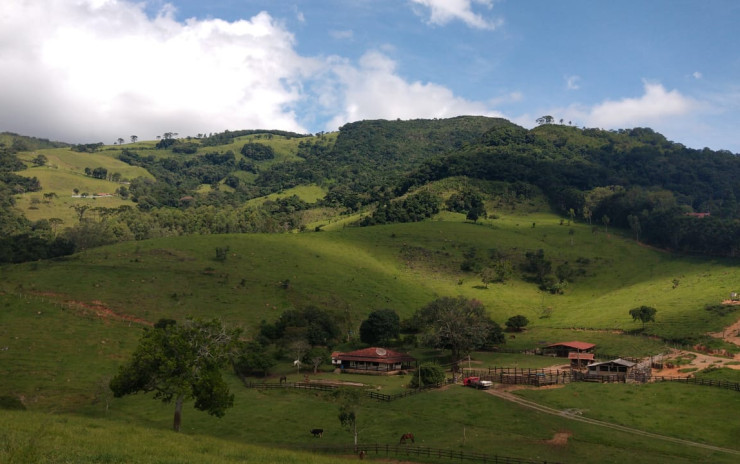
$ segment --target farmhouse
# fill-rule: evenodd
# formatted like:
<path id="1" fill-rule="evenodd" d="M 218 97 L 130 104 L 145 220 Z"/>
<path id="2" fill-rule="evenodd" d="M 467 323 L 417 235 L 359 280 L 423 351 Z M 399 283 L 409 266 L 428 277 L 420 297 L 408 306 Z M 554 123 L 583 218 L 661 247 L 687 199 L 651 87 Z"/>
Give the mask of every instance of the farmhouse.
<path id="1" fill-rule="evenodd" d="M 332 364 L 341 368 L 343 372 L 376 374 L 380 375 L 395 374 L 403 370 L 414 368 L 415 358 L 409 355 L 378 347 L 372 347 L 346 353 L 332 352 Z"/>
<path id="2" fill-rule="evenodd" d="M 571 341 L 569 342 L 561 342 L 545 346 L 542 350 L 542 354 L 545 355 L 560 357 L 569 357 L 569 353 L 592 353 L 595 346 L 594 344 L 580 341 Z"/>
<path id="3" fill-rule="evenodd" d="M 614 360 L 604 362 L 589 364 L 588 369 L 587 377 L 592 378 L 607 378 L 611 380 L 616 380 L 623 381 L 625 380 L 636 363 L 619 358 Z"/>

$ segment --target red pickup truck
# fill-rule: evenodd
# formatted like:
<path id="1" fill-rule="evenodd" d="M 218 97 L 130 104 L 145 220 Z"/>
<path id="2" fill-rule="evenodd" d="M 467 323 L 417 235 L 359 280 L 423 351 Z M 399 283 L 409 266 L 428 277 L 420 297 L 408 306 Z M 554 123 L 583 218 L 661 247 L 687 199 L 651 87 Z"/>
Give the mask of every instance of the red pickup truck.
<path id="1" fill-rule="evenodd" d="M 474 388 L 481 389 L 488 389 L 492 387 L 492 382 L 487 380 L 481 380 L 480 377 L 467 377 L 463 379 L 463 385 Z"/>

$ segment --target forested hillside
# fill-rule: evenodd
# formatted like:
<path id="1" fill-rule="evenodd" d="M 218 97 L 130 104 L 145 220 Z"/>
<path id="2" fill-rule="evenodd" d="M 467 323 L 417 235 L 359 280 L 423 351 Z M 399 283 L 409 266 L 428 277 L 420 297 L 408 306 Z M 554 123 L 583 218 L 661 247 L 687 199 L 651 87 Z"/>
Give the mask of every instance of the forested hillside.
<path id="1" fill-rule="evenodd" d="M 465 214 L 473 221 L 492 213 L 501 195 L 525 199 L 542 195 L 564 219 L 630 230 L 636 240 L 666 249 L 711 255 L 736 256 L 740 250 L 740 211 L 738 207 L 740 161 L 732 152 L 690 149 L 646 128 L 608 131 L 545 123 L 529 131 L 500 118 L 462 117 L 440 120 L 362 121 L 344 125 L 338 133 L 306 135 L 280 131 L 247 130 L 180 138 L 169 132 L 156 142 L 135 142 L 110 146 L 94 143 L 73 146 L 5 133 L 0 140 L 0 227 L 4 237 L 0 261 L 22 261 L 53 256 L 108 243 L 184 234 L 318 230 L 333 221 L 361 225 L 424 220 L 446 209 Z M 454 177 L 501 182 L 507 187 L 495 194 L 479 187 L 459 187 L 449 190 L 429 189 L 430 184 Z M 86 189 L 111 189 L 119 203 L 92 202 Z M 96 179 L 108 183 L 77 187 L 86 179 Z M 308 197 L 300 193 L 305 187 L 321 193 Z"/>

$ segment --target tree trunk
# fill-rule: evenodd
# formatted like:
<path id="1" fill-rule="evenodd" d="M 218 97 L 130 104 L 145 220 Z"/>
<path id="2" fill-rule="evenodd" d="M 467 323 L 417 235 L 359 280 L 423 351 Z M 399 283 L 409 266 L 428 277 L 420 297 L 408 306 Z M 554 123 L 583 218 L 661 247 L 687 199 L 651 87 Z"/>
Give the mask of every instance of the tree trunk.
<path id="1" fill-rule="evenodd" d="M 176 400 L 175 407 L 173 429 L 175 432 L 179 432 L 181 424 L 182 408 L 184 397 L 183 395 L 179 395 Z"/>

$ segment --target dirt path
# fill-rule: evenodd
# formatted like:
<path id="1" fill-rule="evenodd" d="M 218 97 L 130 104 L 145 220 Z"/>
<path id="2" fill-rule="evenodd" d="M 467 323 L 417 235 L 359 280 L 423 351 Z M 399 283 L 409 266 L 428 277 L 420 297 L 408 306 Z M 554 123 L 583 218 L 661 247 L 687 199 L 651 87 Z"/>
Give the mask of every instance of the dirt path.
<path id="1" fill-rule="evenodd" d="M 740 346 L 740 318 L 735 323 L 727 327 L 721 332 L 714 333 L 710 333 L 709 335 L 716 338 L 720 338 L 730 343 Z M 736 304 L 739 302 L 730 302 L 726 301 L 722 304 Z"/>
<path id="2" fill-rule="evenodd" d="M 740 456 L 740 450 L 725 448 L 662 435 L 598 420 L 580 416 L 576 413 L 554 409 L 519 397 L 507 391 L 496 389 L 485 390 L 490 394 L 506 400 L 537 411 L 593 425 L 660 440 L 726 453 Z"/>

